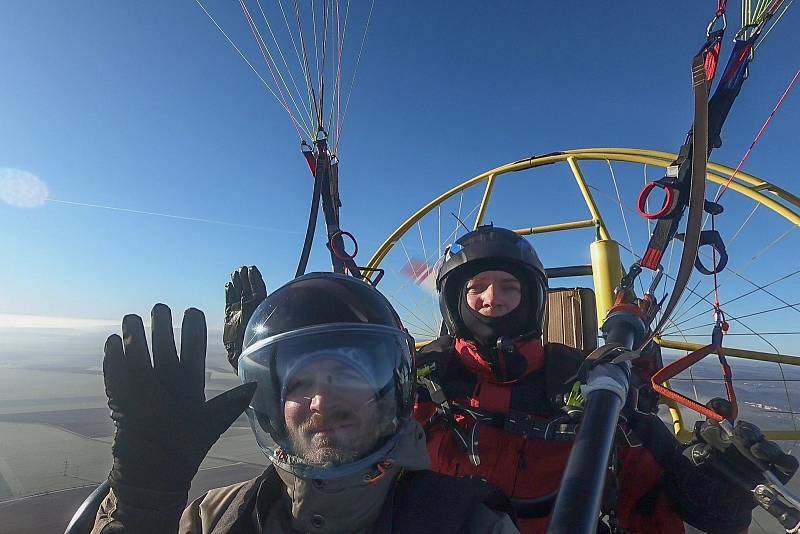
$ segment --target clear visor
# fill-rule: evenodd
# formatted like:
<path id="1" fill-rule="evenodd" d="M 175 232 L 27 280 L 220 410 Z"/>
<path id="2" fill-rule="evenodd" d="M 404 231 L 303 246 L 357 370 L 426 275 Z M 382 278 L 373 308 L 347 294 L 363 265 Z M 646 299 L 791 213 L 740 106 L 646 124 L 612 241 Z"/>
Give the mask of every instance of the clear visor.
<path id="1" fill-rule="evenodd" d="M 392 329 L 362 327 L 353 329 L 309 328 L 290 336 L 280 336 L 257 343 L 243 354 L 239 364 L 239 373 L 243 382 L 258 382 L 258 388 L 247 412 L 260 446 L 271 460 L 302 475 L 323 478 L 316 470 L 352 465 L 381 449 L 397 431 L 399 419 L 407 416 L 412 382 L 409 341 L 403 333 Z"/>

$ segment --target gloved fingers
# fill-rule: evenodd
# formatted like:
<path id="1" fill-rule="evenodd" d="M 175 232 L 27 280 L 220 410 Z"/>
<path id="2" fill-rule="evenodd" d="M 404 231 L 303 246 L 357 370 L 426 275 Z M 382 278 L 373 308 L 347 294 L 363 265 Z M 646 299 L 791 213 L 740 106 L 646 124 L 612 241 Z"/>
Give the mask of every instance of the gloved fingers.
<path id="1" fill-rule="evenodd" d="M 785 453 L 782 458 L 773 460 L 772 464 L 775 469 L 778 470 L 783 477 L 782 482 L 785 483 L 794 476 L 800 466 L 800 463 L 796 457 Z"/>
<path id="2" fill-rule="evenodd" d="M 225 296 L 226 308 L 231 305 L 240 302 L 240 295 L 238 295 L 232 282 L 227 282 L 225 285 Z"/>
<path id="3" fill-rule="evenodd" d="M 798 460 L 793 456 L 785 453 L 778 444 L 773 441 L 763 440 L 752 445 L 750 449 L 753 456 L 758 459 L 774 467 L 780 474 L 792 476 L 798 468 Z"/>
<path id="4" fill-rule="evenodd" d="M 236 303 L 240 301 L 242 297 L 242 281 L 240 271 L 240 269 L 236 269 L 231 275 L 231 286 L 232 284 L 231 298 L 233 299 L 232 303 Z"/>
<path id="5" fill-rule="evenodd" d="M 179 362 L 173 333 L 171 312 L 170 307 L 158 302 L 153 308 L 151 312 L 152 345 L 153 357 L 153 366 L 162 384 L 168 387 L 175 379 L 179 370 Z"/>
<path id="6" fill-rule="evenodd" d="M 131 370 L 138 370 L 151 369 L 152 367 L 146 339 L 144 326 L 141 319 L 138 315 L 130 314 L 123 317 L 122 325 L 124 356 L 125 361 Z"/>
<path id="7" fill-rule="evenodd" d="M 206 407 L 211 427 L 217 437 L 226 431 L 243 412 L 248 405 L 254 394 L 257 386 L 256 382 L 249 382 L 221 394 L 206 403 Z"/>
<path id="8" fill-rule="evenodd" d="M 733 413 L 733 407 L 731 403 L 727 399 L 719 398 L 713 398 L 705 405 L 714 411 L 718 414 L 727 419 L 730 419 Z"/>
<path id="9" fill-rule="evenodd" d="M 785 454 L 775 442 L 765 440 L 753 444 L 750 448 L 751 454 L 758 460 L 768 463 L 772 463 L 776 460 L 778 460 Z"/>
<path id="10" fill-rule="evenodd" d="M 203 312 L 195 308 L 190 308 L 185 311 L 182 323 L 180 360 L 181 378 L 184 385 L 183 389 L 191 402 L 202 402 L 206 399 L 204 393 L 205 379 L 205 364 L 207 344 L 207 331 L 205 318 Z"/>
<path id="11" fill-rule="evenodd" d="M 104 349 L 103 370 L 104 380 L 106 392 L 110 402 L 118 400 L 121 390 L 127 382 L 126 377 L 123 345 L 122 340 L 118 335 L 115 334 L 108 337 L 105 343 Z"/>
<path id="12" fill-rule="evenodd" d="M 245 266 L 241 266 L 238 272 L 238 276 L 241 282 L 241 296 L 242 300 L 247 301 L 253 299 L 253 291 L 248 274 L 248 268 Z"/>
<path id="13" fill-rule="evenodd" d="M 749 422 L 739 420 L 734 427 L 734 438 L 740 442 L 747 445 L 748 447 L 753 444 L 764 440 L 763 434 L 759 427 Z"/>
<path id="14" fill-rule="evenodd" d="M 260 272 L 256 266 L 251 266 L 248 270 L 248 276 L 247 276 L 252 292 L 253 299 L 260 301 L 267 297 L 267 290 L 266 285 Z"/>

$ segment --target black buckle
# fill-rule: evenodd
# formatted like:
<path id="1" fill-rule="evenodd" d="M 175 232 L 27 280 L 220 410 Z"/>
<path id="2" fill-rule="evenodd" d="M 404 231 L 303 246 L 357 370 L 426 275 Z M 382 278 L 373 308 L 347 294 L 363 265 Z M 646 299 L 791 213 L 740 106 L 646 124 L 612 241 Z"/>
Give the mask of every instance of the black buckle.
<path id="1" fill-rule="evenodd" d="M 520 435 L 527 438 L 533 436 L 537 430 L 536 423 L 532 415 L 522 412 L 514 410 L 509 410 L 504 420 L 503 429 L 508 432 L 513 434 Z"/>
<path id="2" fill-rule="evenodd" d="M 504 420 L 503 430 L 513 434 L 520 435 L 526 438 L 533 438 L 551 441 L 557 439 L 558 435 L 574 435 L 574 429 L 571 433 L 568 425 L 562 424 L 566 418 L 558 417 L 545 421 L 537 421 L 534 416 L 520 411 L 510 410 Z"/>

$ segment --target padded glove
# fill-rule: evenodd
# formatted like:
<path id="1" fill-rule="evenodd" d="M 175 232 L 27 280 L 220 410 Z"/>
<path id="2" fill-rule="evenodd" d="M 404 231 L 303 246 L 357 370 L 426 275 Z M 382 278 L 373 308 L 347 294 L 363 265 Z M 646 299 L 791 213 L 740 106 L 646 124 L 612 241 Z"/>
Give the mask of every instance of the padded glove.
<path id="1" fill-rule="evenodd" d="M 156 507 L 158 495 L 184 495 L 188 492 L 191 481 L 208 451 L 221 435 L 243 411 L 254 394 L 256 383 L 243 384 L 206 402 L 204 392 L 207 333 L 203 312 L 193 308 L 184 313 L 181 335 L 180 359 L 175 346 L 170 308 L 158 303 L 152 310 L 152 363 L 142 321 L 137 315 L 125 315 L 122 324 L 123 338 L 113 334 L 106 342 L 103 366 L 106 391 L 116 429 L 113 444 L 113 464 L 109 477 L 110 486 L 121 503 L 135 503 L 142 507 Z M 142 502 L 142 495 L 154 496 L 156 503 Z"/>
<path id="2" fill-rule="evenodd" d="M 248 323 L 254 311 L 267 295 L 267 289 L 260 272 L 255 266 L 248 267 L 243 266 L 238 270 L 233 272 L 231 276 L 232 281 L 225 284 L 225 295 L 226 299 L 225 312 L 225 323 L 223 333 L 223 340 L 228 356 L 228 361 L 238 373 L 238 360 L 241 355 L 244 335 Z"/>
<path id="3" fill-rule="evenodd" d="M 665 469 L 663 475 L 664 487 L 683 520 L 704 531 L 714 533 L 738 533 L 747 528 L 751 521 L 752 509 L 757 505 L 750 491 L 763 479 L 761 471 L 751 460 L 758 459 L 783 480 L 788 480 L 797 468 L 797 459 L 782 452 L 776 443 L 766 440 L 756 425 L 741 421 L 736 424 L 733 436 L 728 437 L 719 424 L 712 420 L 698 422 L 695 427 L 695 440 L 678 455 L 670 467 Z M 715 398 L 706 405 L 727 418 L 733 412 L 728 400 Z"/>
<path id="4" fill-rule="evenodd" d="M 794 475 L 798 468 L 798 459 L 784 452 L 777 443 L 766 439 L 760 429 L 754 424 L 740 420 L 735 424 L 732 436 L 728 436 L 716 421 L 710 420 L 696 423 L 695 432 L 696 444 L 691 447 L 690 458 L 695 463 L 702 463 L 716 452 L 720 461 L 726 465 L 750 490 L 763 480 L 762 470 L 769 469 L 784 484 Z M 707 403 L 709 407 L 725 417 L 733 411 L 728 400 L 716 398 Z"/>

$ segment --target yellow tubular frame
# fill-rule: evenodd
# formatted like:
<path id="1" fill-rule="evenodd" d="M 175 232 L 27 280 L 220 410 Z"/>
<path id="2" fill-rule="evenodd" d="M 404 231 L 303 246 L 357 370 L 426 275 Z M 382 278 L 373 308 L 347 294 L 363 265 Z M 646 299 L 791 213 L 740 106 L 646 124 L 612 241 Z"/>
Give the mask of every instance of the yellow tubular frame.
<path id="1" fill-rule="evenodd" d="M 573 174 L 588 211 L 589 219 L 518 229 L 517 234 L 526 235 L 594 227 L 599 238 L 592 246 L 602 245 L 603 240 L 613 243 L 579 165 L 579 161 L 592 160 L 625 162 L 667 168 L 678 156 L 672 153 L 649 150 L 622 148 L 595 148 L 566 151 L 539 157 L 533 157 L 497 167 L 472 178 L 445 192 L 421 208 L 395 230 L 377 250 L 367 264 L 367 268 L 377 268 L 401 237 L 418 221 L 447 199 L 481 182 L 487 182 L 474 224 L 474 228 L 482 224 L 496 180 L 504 174 L 531 169 L 542 166 L 566 162 Z M 734 173 L 734 168 L 708 162 L 706 180 L 717 185 L 728 184 L 728 188 L 754 201 L 771 210 L 795 225 L 800 227 L 800 198 L 775 185 L 743 172 Z M 604 251 L 597 255 L 601 260 L 593 263 L 594 281 L 603 280 L 602 296 L 598 292 L 598 317 L 603 318 L 609 305 L 606 282 L 620 279 L 622 271 L 613 255 Z M 726 347 L 725 354 L 730 357 L 800 366 L 800 357 L 760 352 Z M 680 411 L 674 403 L 668 402 L 675 432 L 679 439 L 690 439 L 691 433 L 684 427 Z M 656 338 L 656 342 L 665 348 L 690 351 L 697 349 L 700 345 Z M 799 431 L 768 431 L 764 433 L 771 439 L 799 440 Z M 423 346 L 426 342 L 419 342 L 417 346 Z"/>

